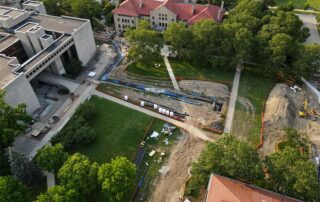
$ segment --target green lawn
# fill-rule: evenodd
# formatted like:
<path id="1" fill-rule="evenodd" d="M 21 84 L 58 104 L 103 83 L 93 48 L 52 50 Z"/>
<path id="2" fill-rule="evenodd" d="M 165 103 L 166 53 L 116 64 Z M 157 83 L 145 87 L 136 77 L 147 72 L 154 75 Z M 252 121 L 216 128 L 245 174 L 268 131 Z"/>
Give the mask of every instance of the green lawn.
<path id="1" fill-rule="evenodd" d="M 125 107 L 110 101 L 94 96 L 88 102 L 93 102 L 97 109 L 98 113 L 94 122 L 91 126 L 95 131 L 97 135 L 96 140 L 90 144 L 73 150 L 72 152 L 79 152 L 86 155 L 91 159 L 99 163 L 109 162 L 111 158 L 121 155 L 126 157 L 131 160 L 140 142 L 144 136 L 149 125 L 153 118 L 144 114 Z"/>
<path id="2" fill-rule="evenodd" d="M 208 80 L 214 81 L 227 84 L 231 87 L 234 75 L 234 71 L 224 71 L 213 67 L 209 67 L 203 68 L 205 67 L 196 66 L 188 62 L 172 58 L 169 58 L 170 63 L 176 77 L 182 79 Z M 163 60 L 157 60 L 156 63 L 161 64 L 161 67 L 155 69 L 154 65 L 150 65 L 146 64 L 141 61 L 136 62 L 128 66 L 126 70 L 127 72 L 142 76 L 148 77 L 152 77 L 155 79 L 163 78 L 161 79 L 170 79 L 168 74 Z M 154 64 L 155 62 L 150 62 L 150 64 Z"/>
<path id="3" fill-rule="evenodd" d="M 304 9 L 305 4 L 309 4 L 310 7 L 316 10 L 320 10 L 320 1 L 318 0 L 293 0 L 294 5 L 295 7 L 300 9 Z M 289 0 L 275 0 L 276 5 L 285 5 L 289 2 L 291 1 Z"/>
<path id="4" fill-rule="evenodd" d="M 131 64 L 127 67 L 126 71 L 130 73 L 148 77 L 151 77 L 169 79 L 169 76 L 165 66 L 165 64 L 162 58 L 161 59 L 153 61 L 147 63 L 140 60 Z M 160 64 L 159 68 L 155 66 L 155 64 Z"/>
<path id="5" fill-rule="evenodd" d="M 221 70 L 217 68 L 211 67 L 203 67 L 194 65 L 189 62 L 183 61 L 176 59 L 170 58 L 169 60 L 172 68 L 176 77 L 199 80 L 209 80 L 217 82 L 222 83 L 228 84 L 231 87 L 234 75 L 234 71 L 227 71 Z"/>
<path id="6" fill-rule="evenodd" d="M 253 110 L 240 103 L 238 98 L 236 105 L 232 133 L 236 135 L 241 137 L 245 137 L 248 141 L 254 145 L 258 144 L 260 140 L 261 115 L 263 108 L 263 103 L 274 83 L 275 79 L 263 77 L 247 70 L 244 70 L 241 75 L 241 78 L 239 87 L 238 96 L 246 98 L 251 102 L 254 108 Z"/>

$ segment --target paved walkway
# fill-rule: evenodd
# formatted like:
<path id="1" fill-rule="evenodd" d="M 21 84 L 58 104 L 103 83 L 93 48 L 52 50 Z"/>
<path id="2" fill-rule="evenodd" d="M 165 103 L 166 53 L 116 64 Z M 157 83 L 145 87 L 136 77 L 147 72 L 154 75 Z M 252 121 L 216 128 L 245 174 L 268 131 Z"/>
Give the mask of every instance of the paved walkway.
<path id="1" fill-rule="evenodd" d="M 51 187 L 55 186 L 55 178 L 54 173 L 50 172 L 46 172 L 47 180 L 47 189 L 51 188 Z"/>
<path id="2" fill-rule="evenodd" d="M 207 141 L 212 141 L 202 130 L 188 123 L 178 121 L 169 117 L 163 115 L 149 110 L 133 104 L 120 99 L 114 97 L 95 90 L 93 90 L 92 93 L 94 95 L 107 99 L 111 101 L 127 107 L 141 112 L 153 117 L 160 119 L 176 126 L 180 128 L 185 130 L 194 136 Z"/>
<path id="3" fill-rule="evenodd" d="M 52 137 L 61 130 L 74 114 L 78 106 L 82 103 L 90 96 L 90 93 L 94 88 L 96 86 L 92 85 L 88 87 L 85 85 L 81 85 L 79 91 L 79 96 L 72 104 L 69 108 L 65 109 L 66 110 L 64 115 L 63 115 L 61 119 L 48 133 L 32 150 L 27 156 L 30 158 L 33 158 L 37 153 L 37 151 L 47 144 L 48 144 Z M 75 94 L 78 94 L 76 91 Z"/>
<path id="4" fill-rule="evenodd" d="M 307 38 L 306 43 L 309 44 L 320 44 L 320 38 L 317 27 L 317 21 L 315 16 L 314 15 L 298 14 L 297 14 L 302 21 L 303 21 L 305 27 L 309 28 L 310 32 L 310 36 Z"/>
<path id="5" fill-rule="evenodd" d="M 173 85 L 174 89 L 180 91 L 180 89 L 177 81 L 176 80 L 176 79 L 171 66 L 168 60 L 167 56 L 164 57 L 165 64 L 171 80 Z"/>
<path id="6" fill-rule="evenodd" d="M 164 61 L 171 80 L 174 88 L 176 90 L 181 91 L 181 90 L 176 79 L 170 63 L 166 55 L 164 57 Z M 190 114 L 188 108 L 187 104 L 184 102 L 180 101 L 180 104 L 184 112 L 187 112 L 185 113 Z M 190 117 L 187 117 L 187 119 L 190 119 Z"/>
<path id="7" fill-rule="evenodd" d="M 236 70 L 235 77 L 234 77 L 232 89 L 229 104 L 228 111 L 227 115 L 226 120 L 224 131 L 224 133 L 229 133 L 231 132 L 233 120 L 235 108 L 238 93 L 238 89 L 240 80 L 241 71 L 238 67 Z"/>

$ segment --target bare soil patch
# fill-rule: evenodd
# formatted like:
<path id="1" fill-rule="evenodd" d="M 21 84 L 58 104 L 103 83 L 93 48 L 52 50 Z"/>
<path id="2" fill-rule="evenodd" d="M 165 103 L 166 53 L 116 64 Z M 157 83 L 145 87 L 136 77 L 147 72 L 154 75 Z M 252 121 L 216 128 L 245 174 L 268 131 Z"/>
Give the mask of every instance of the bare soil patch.
<path id="1" fill-rule="evenodd" d="M 154 202 L 176 202 L 180 200 L 183 196 L 184 192 L 185 184 L 191 176 L 190 171 L 192 162 L 196 160 L 199 156 L 201 152 L 205 145 L 205 142 L 199 139 L 197 139 L 188 134 L 183 134 L 180 138 L 176 146 L 172 150 L 171 154 L 167 163 L 164 168 L 166 168 L 166 172 L 162 174 L 159 173 L 159 177 L 155 180 L 154 184 L 155 190 L 152 191 L 152 195 L 150 196 L 149 201 Z"/>
<path id="2" fill-rule="evenodd" d="M 266 103 L 264 124 L 265 128 L 264 135 L 264 142 L 263 146 L 259 150 L 262 155 L 267 155 L 273 153 L 276 149 L 276 145 L 281 141 L 285 140 L 285 134 L 284 129 L 289 127 L 294 128 L 300 132 L 306 134 L 310 142 L 320 146 L 320 121 L 312 121 L 309 119 L 300 118 L 298 114 L 300 107 L 303 103 L 305 99 L 309 99 L 309 108 L 316 108 L 319 106 L 314 98 L 304 90 L 301 92 L 294 93 L 287 85 L 283 84 L 277 84 L 271 92 Z"/>

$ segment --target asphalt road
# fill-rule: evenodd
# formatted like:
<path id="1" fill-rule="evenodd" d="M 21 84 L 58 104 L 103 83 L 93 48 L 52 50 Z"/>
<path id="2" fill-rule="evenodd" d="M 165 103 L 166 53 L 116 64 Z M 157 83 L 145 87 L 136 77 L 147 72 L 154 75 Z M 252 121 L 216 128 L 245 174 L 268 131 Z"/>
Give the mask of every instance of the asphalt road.
<path id="1" fill-rule="evenodd" d="M 310 36 L 306 41 L 306 43 L 311 44 L 320 44 L 320 37 L 317 28 L 317 21 L 315 16 L 314 15 L 298 14 L 297 14 L 299 17 L 303 22 L 305 27 L 309 28 L 310 32 Z"/>

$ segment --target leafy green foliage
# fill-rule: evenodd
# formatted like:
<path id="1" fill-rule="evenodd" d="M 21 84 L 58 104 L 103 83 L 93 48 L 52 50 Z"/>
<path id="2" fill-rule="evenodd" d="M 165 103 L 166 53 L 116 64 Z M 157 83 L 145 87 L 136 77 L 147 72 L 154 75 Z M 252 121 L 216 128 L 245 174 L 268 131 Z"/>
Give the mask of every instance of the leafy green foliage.
<path id="1" fill-rule="evenodd" d="M 88 144 L 95 140 L 96 136 L 96 135 L 95 131 L 91 128 L 90 123 L 92 123 L 94 120 L 96 112 L 95 108 L 91 103 L 87 102 L 80 105 L 75 114 L 69 122 L 66 127 L 65 127 L 57 134 L 51 139 L 51 143 L 54 144 L 61 143 L 65 148 L 69 148 Z"/>
<path id="2" fill-rule="evenodd" d="M 39 166 L 41 168 L 44 170 L 49 171 L 58 171 L 63 164 L 67 159 L 68 158 L 68 154 L 67 153 L 63 151 L 63 145 L 61 144 L 57 144 L 53 146 L 48 145 L 41 149 L 38 153 L 36 157 L 36 162 Z"/>
<path id="3" fill-rule="evenodd" d="M 29 192 L 25 186 L 16 180 L 11 176 L 2 176 L 4 177 L 0 177 L 0 202 L 21 202 L 19 201 L 29 202 L 31 201 L 31 197 Z"/>
<path id="4" fill-rule="evenodd" d="M 77 202 L 82 202 L 84 201 L 83 197 L 79 196 L 79 194 L 73 189 L 67 189 L 63 186 L 55 185 L 57 186 L 52 187 L 45 193 L 40 194 L 35 202 Z"/>
<path id="5" fill-rule="evenodd" d="M 117 157 L 111 160 L 111 163 L 106 163 L 101 166 L 98 173 L 98 179 L 102 185 L 102 192 L 107 196 L 110 201 L 123 201 L 130 193 L 132 191 L 135 180 L 136 172 L 136 168 L 134 164 L 130 162 L 127 158 L 123 157 Z"/>
<path id="6" fill-rule="evenodd" d="M 317 179 L 316 166 L 310 161 L 305 153 L 301 153 L 298 149 L 290 147 L 284 147 L 286 148 L 266 158 L 265 163 L 269 176 L 267 179 L 268 188 L 280 193 L 293 197 L 306 201 L 320 201 L 320 185 Z"/>
<path id="7" fill-rule="evenodd" d="M 66 162 L 65 162 L 61 168 L 58 173 L 58 178 L 63 186 L 67 189 L 73 189 L 83 195 L 87 195 L 89 194 L 96 189 L 97 183 L 97 174 L 99 167 L 97 163 L 93 163 L 85 156 L 78 153 L 73 154 L 75 155 L 70 156 Z"/>
<path id="8" fill-rule="evenodd" d="M 72 14 L 75 16 L 83 18 L 91 19 L 94 17 L 99 17 L 99 16 L 101 12 L 101 8 L 97 0 L 69 0 Z"/>
<path id="9" fill-rule="evenodd" d="M 156 30 L 151 30 L 149 26 L 149 22 L 141 20 L 139 23 L 139 26 L 135 29 L 128 29 L 125 35 L 126 40 L 130 43 L 129 49 L 129 53 L 128 58 L 133 61 L 140 59 L 145 60 L 150 58 L 155 58 L 160 57 L 160 50 L 163 46 L 163 41 L 161 37 L 161 34 L 155 31 Z"/>
<path id="10" fill-rule="evenodd" d="M 110 3 L 110 2 L 111 1 L 107 0 L 103 2 L 103 8 L 102 12 L 106 20 L 106 23 L 109 25 L 113 24 L 113 17 L 112 10 L 115 9 L 115 5 Z"/>
<path id="11" fill-rule="evenodd" d="M 234 8 L 226 18 L 223 23 L 218 25 L 211 21 L 207 20 L 201 21 L 190 27 L 186 27 L 181 23 L 171 23 L 168 28 L 164 33 L 164 39 L 181 58 L 201 66 L 218 67 L 225 69 L 230 68 L 236 68 L 238 64 L 254 64 L 262 72 L 267 71 L 274 73 L 282 72 L 293 75 L 308 75 L 315 70 L 315 65 L 305 65 L 310 57 L 305 56 L 306 49 L 302 43 L 309 36 L 309 32 L 308 28 L 304 27 L 302 21 L 289 9 L 279 9 L 275 11 L 268 10 L 267 5 L 273 3 L 269 1 L 239 0 Z M 311 59 L 313 64 L 319 62 L 319 57 Z M 308 52 L 314 56 L 316 52 L 307 48 Z"/>
<path id="12" fill-rule="evenodd" d="M 17 136 L 26 129 L 28 125 L 31 121 L 32 120 L 30 116 L 26 114 L 26 105 L 24 104 L 20 104 L 15 107 L 12 107 L 5 103 L 4 99 L 4 95 L 5 95 L 4 91 L 0 91 L 0 146 L 1 150 L 11 145 L 11 144 L 16 136 Z"/>
<path id="13" fill-rule="evenodd" d="M 207 147 L 203 151 L 200 157 L 197 162 L 192 165 L 192 177 L 188 183 L 186 194 L 196 196 L 199 190 L 199 187 L 206 184 L 211 173 L 215 173 L 252 184 L 256 184 L 258 185 L 262 184 L 264 176 L 263 174 L 261 161 L 260 160 L 257 151 L 247 143 L 237 140 L 234 136 L 226 135 L 215 143 L 211 142 L 207 144 Z"/>
<path id="14" fill-rule="evenodd" d="M 34 184 L 40 180 L 42 174 L 40 169 L 31 161 L 25 155 L 15 151 L 11 150 L 9 155 L 10 167 L 11 172 L 14 178 L 19 180 L 25 184 L 30 185 Z"/>
<path id="15" fill-rule="evenodd" d="M 74 116 L 70 121 L 71 123 L 69 124 L 62 130 L 51 139 L 52 144 L 61 143 L 64 147 L 69 148 L 84 145 L 91 143 L 96 137 L 96 135 L 93 129 L 92 129 L 84 118 L 79 116 Z"/>

